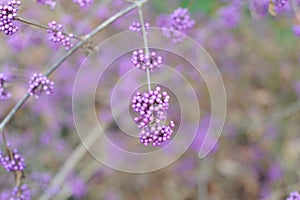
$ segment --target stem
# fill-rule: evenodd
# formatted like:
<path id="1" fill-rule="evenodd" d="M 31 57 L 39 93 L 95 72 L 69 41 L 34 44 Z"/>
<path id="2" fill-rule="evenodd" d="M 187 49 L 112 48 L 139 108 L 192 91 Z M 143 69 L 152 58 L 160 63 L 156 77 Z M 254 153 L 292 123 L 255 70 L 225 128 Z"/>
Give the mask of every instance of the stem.
<path id="1" fill-rule="evenodd" d="M 63 185 L 66 178 L 77 164 L 83 157 L 87 152 L 87 151 L 91 146 L 95 144 L 95 143 L 99 137 L 98 126 L 95 126 L 87 136 L 80 142 L 76 148 L 72 153 L 66 160 L 62 166 L 51 181 L 48 188 L 47 189 L 44 193 L 39 199 L 40 200 L 48 200 L 54 195 L 58 194 Z M 106 130 L 110 128 L 111 124 L 108 124 L 107 126 L 102 129 Z M 50 191 L 55 191 L 58 193 L 54 194 Z M 57 189 L 58 191 L 55 190 Z"/>
<path id="2" fill-rule="evenodd" d="M 6 152 L 9 154 L 9 150 L 8 145 L 7 147 L 7 142 L 4 131 L 2 131 L 2 137 L 4 144 Z M 11 155 L 9 155 L 9 156 L 10 156 Z"/>
<path id="3" fill-rule="evenodd" d="M 142 5 L 137 3 L 138 7 L 138 11 L 141 25 L 143 38 L 145 50 L 145 53 L 148 57 L 150 53 L 149 52 L 148 37 L 147 39 L 145 25 L 143 15 L 142 9 Z M 147 79 L 148 89 L 150 92 L 151 90 L 151 79 L 149 66 L 146 70 Z"/>
<path id="4" fill-rule="evenodd" d="M 93 30 L 88 34 L 83 37 L 82 41 L 79 42 L 76 46 L 71 49 L 58 60 L 45 74 L 45 76 L 49 76 L 50 75 L 68 58 L 72 55 L 90 39 L 106 27 L 116 20 L 122 16 L 126 14 L 138 6 L 138 4 L 133 4 L 122 10 L 105 21 Z M 0 125 L 0 133 L 4 129 L 7 124 L 13 117 L 16 113 L 29 98 L 30 96 L 27 92 L 22 99 L 13 107 L 1 122 Z M 147 2 L 149 0 L 141 0 L 139 4 L 143 4 Z"/>
<path id="5" fill-rule="evenodd" d="M 51 30 L 55 32 L 57 32 L 57 30 L 52 29 L 47 26 L 39 24 L 35 22 L 27 20 L 21 17 L 16 17 L 15 20 L 16 20 L 25 24 L 26 24 L 39 28 L 46 30 Z M 77 36 L 73 36 L 73 38 L 78 40 L 81 41 L 82 41 L 82 38 L 81 38 Z M 63 32 L 62 33 L 63 35 L 67 36 L 70 34 Z"/>
<path id="6" fill-rule="evenodd" d="M 28 99 L 29 99 L 30 95 L 28 93 L 20 100 L 19 101 L 10 111 L 1 122 L 0 125 L 0 131 L 4 131 L 3 130 L 7 124 L 15 114 Z"/>

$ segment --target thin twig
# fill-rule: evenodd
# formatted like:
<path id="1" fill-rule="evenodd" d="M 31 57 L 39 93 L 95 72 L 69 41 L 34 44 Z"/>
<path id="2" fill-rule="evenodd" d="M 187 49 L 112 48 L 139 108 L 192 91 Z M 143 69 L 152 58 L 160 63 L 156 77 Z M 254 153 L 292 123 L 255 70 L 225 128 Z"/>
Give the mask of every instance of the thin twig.
<path id="1" fill-rule="evenodd" d="M 59 32 L 57 30 L 47 27 L 49 26 L 42 25 L 32 21 L 30 21 L 21 17 L 16 17 L 15 20 L 22 22 L 22 23 L 37 27 L 38 28 L 40 28 L 46 30 L 51 30 L 55 32 Z M 81 41 L 82 41 L 82 38 L 81 38 L 77 36 L 73 36 L 73 38 L 78 40 Z M 67 36 L 70 34 L 68 33 L 62 32 L 63 35 Z"/>
<path id="2" fill-rule="evenodd" d="M 149 52 L 148 38 L 147 38 L 145 26 L 143 15 L 142 9 L 142 5 L 137 3 L 138 7 L 138 11 L 141 25 L 143 38 L 145 50 L 145 53 L 148 57 L 150 53 Z M 151 68 L 147 67 L 146 71 L 148 87 L 148 90 L 151 91 L 151 84 L 150 69 Z"/>
<path id="3" fill-rule="evenodd" d="M 40 198 L 40 200 L 46 200 L 50 199 L 53 194 L 53 191 L 58 192 L 64 182 L 64 181 L 74 167 L 81 159 L 86 153 L 87 152 L 86 148 L 88 148 L 92 146 L 99 136 L 98 127 L 97 125 L 86 138 L 82 141 L 68 158 L 66 161 L 51 181 L 51 182 L 48 188 Z"/>
<path id="4" fill-rule="evenodd" d="M 49 70 L 45 73 L 45 77 L 50 75 L 68 58 L 72 55 L 90 39 L 106 27 L 119 18 L 137 7 L 137 4 L 133 4 L 122 10 L 105 21 L 93 30 L 88 34 L 84 36 L 82 41 L 81 41 L 75 46 L 64 54 Z M 27 92 L 22 99 L 13 107 L 1 122 L 0 125 L 0 131 L 1 133 L 7 124 L 13 117 L 16 113 L 29 98 L 30 96 Z M 149 0 L 142 0 L 141 3 L 142 4 L 148 1 Z"/>

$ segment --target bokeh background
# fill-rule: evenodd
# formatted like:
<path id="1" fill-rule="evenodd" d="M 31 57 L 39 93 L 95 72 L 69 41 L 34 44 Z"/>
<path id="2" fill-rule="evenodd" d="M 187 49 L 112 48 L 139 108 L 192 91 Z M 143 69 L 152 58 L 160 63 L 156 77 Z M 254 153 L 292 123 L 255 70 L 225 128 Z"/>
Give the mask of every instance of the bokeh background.
<path id="1" fill-rule="evenodd" d="M 164 59 L 173 59 L 174 68 L 179 71 L 193 84 L 199 98 L 201 113 L 197 138 L 186 153 L 170 166 L 155 172 L 144 174 L 129 174 L 113 170 L 99 163 L 85 150 L 78 162 L 71 163 L 70 159 L 77 155 L 81 145 L 80 140 L 76 132 L 72 114 L 72 93 L 75 76 L 85 55 L 86 49 L 81 49 L 72 56 L 49 78 L 55 82 L 55 93 L 50 96 L 43 96 L 38 100 L 30 99 L 16 115 L 5 130 L 8 140 L 25 158 L 27 164 L 25 181 L 32 191 L 33 199 L 37 199 L 49 189 L 51 181 L 61 178 L 62 185 L 52 191 L 55 199 L 146 200 L 150 199 L 161 200 L 169 199 L 178 200 L 187 200 L 226 199 L 237 200 L 272 199 L 276 200 L 285 199 L 291 191 L 300 190 L 299 176 L 300 130 L 300 96 L 299 39 L 293 33 L 291 28 L 295 21 L 293 11 L 274 17 L 267 14 L 263 16 L 257 15 L 256 10 L 249 9 L 249 1 L 241 1 L 243 5 L 232 17 L 238 19 L 234 26 L 229 27 L 221 23 L 220 10 L 234 3 L 233 1 L 205 0 L 186 1 L 170 0 L 150 0 L 144 7 L 144 18 L 152 26 L 158 25 L 163 17 L 180 6 L 188 7 L 197 25 L 188 33 L 206 49 L 217 65 L 222 75 L 226 89 L 228 103 L 226 123 L 222 134 L 213 152 L 204 159 L 198 159 L 198 151 L 210 120 L 210 97 L 203 79 L 183 62 L 176 63 L 177 58 L 164 52 Z M 2 119 L 9 110 L 27 91 L 29 77 L 35 72 L 44 72 L 67 51 L 61 47 L 57 47 L 50 43 L 46 31 L 20 24 L 20 31 L 13 36 L 0 35 L 0 72 L 9 75 L 8 89 L 12 94 L 12 99 L 0 102 Z M 120 0 L 95 1 L 92 7 L 83 9 L 69 1 L 64 0 L 58 1 L 55 10 L 31 0 L 23 2 L 19 15 L 46 25 L 51 19 L 62 23 L 67 30 L 78 35 L 86 34 L 100 23 L 129 4 Z M 130 54 L 121 56 L 118 60 L 112 63 L 107 72 L 107 78 L 96 99 L 95 106 L 100 122 L 109 127 L 107 133 L 114 141 L 141 149 L 148 148 L 140 145 L 137 139 L 125 140 L 110 114 L 110 107 L 101 100 L 101 95 L 108 96 L 112 93 L 112 84 L 131 68 Z M 90 42 L 97 44 L 112 35 L 128 29 L 133 21 L 139 21 L 135 10 L 113 23 Z M 0 190 L 4 191 L 14 187 L 14 177 L 0 168 Z M 100 67 L 105 57 L 100 54 L 90 64 Z M 176 117 L 177 109 L 173 108 L 169 115 Z M 109 150 L 104 148 L 102 152 L 114 158 Z M 129 91 L 130 84 L 124 85 L 123 92 Z M 113 53 L 115 46 L 105 51 Z M 69 173 L 61 173 L 66 167 Z M 89 84 L 89 76 L 85 84 Z M 84 94 L 85 85 L 81 89 Z"/>

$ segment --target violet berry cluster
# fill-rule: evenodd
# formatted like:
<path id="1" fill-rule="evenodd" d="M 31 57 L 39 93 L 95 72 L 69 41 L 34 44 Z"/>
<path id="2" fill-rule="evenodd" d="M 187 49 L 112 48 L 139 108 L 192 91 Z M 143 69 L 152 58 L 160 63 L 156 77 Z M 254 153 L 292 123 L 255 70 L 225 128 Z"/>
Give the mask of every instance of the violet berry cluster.
<path id="1" fill-rule="evenodd" d="M 146 71 L 148 67 L 149 68 L 151 72 L 161 67 L 162 61 L 162 57 L 157 55 L 156 52 L 151 52 L 150 55 L 145 54 L 145 52 L 141 49 L 142 50 L 135 51 L 133 52 L 131 60 L 135 67 L 144 71 Z"/>
<path id="2" fill-rule="evenodd" d="M 137 22 L 133 22 L 131 26 L 129 28 L 130 31 L 137 33 L 140 35 L 142 35 L 142 27 L 141 23 Z M 144 26 L 146 31 L 148 31 L 150 26 L 150 25 L 149 23 L 145 23 Z"/>
<path id="3" fill-rule="evenodd" d="M 151 144 L 154 146 L 159 146 L 165 141 L 169 140 L 171 137 L 173 132 L 172 128 L 175 128 L 175 124 L 172 120 L 168 125 L 164 125 L 166 118 L 166 113 L 168 109 L 169 105 L 169 100 L 170 98 L 166 91 L 162 92 L 160 87 L 156 87 L 154 91 L 151 90 L 142 94 L 138 91 L 132 100 L 132 110 L 140 115 L 134 118 L 135 122 L 141 130 L 140 135 L 140 142 L 145 145 Z"/>
<path id="4" fill-rule="evenodd" d="M 40 73 L 38 73 L 40 74 L 34 73 L 31 78 L 29 82 L 29 87 L 28 92 L 30 96 L 35 96 L 36 100 L 37 99 L 44 93 L 47 95 L 49 95 L 53 93 L 54 89 L 54 82 L 50 81 L 47 77 Z"/>
<path id="5" fill-rule="evenodd" d="M 82 7 L 86 7 L 90 6 L 93 2 L 93 0 L 73 0 L 73 3 L 75 3 Z"/>
<path id="6" fill-rule="evenodd" d="M 31 200 L 31 194 L 29 189 L 27 185 L 25 184 L 19 187 L 16 187 L 12 190 L 14 191 L 4 190 L 0 193 L 0 200 Z"/>
<path id="7" fill-rule="evenodd" d="M 11 0 L 13 1 L 8 1 L 6 4 L 2 5 L 0 5 L 0 31 L 4 32 L 7 35 L 11 35 L 17 32 L 18 31 L 18 27 L 15 25 L 14 20 L 15 20 L 17 16 L 18 8 L 21 4 L 21 1 Z"/>
<path id="8" fill-rule="evenodd" d="M 73 43 L 71 43 L 71 39 L 75 36 L 71 33 L 69 34 L 65 34 L 64 32 L 63 25 L 61 24 L 59 24 L 55 21 L 51 21 L 53 22 L 48 23 L 48 28 L 50 28 L 46 31 L 50 34 L 49 40 L 53 42 L 61 45 L 65 47 L 66 50 L 68 50 L 73 47 Z"/>
<path id="9" fill-rule="evenodd" d="M 11 94 L 5 90 L 4 86 L 7 81 L 7 78 L 4 74 L 0 73 L 0 99 L 2 100 L 6 100 L 10 98 L 11 96 Z"/>
<path id="10" fill-rule="evenodd" d="M 5 168 L 7 172 L 22 171 L 26 168 L 24 167 L 26 167 L 24 158 L 19 154 L 17 149 L 13 149 L 11 152 L 11 155 L 3 155 L 1 151 L 0 154 L 0 164 Z"/>
<path id="11" fill-rule="evenodd" d="M 298 192 L 294 191 L 295 192 L 291 192 L 289 196 L 286 200 L 300 200 L 300 194 Z"/>
<path id="12" fill-rule="evenodd" d="M 163 34 L 168 37 L 171 38 L 174 43 L 180 42 L 187 37 L 186 36 L 185 34 L 187 34 L 189 30 L 193 28 L 195 24 L 195 21 L 191 19 L 190 13 L 189 12 L 187 8 L 182 8 L 180 7 L 174 11 L 168 18 L 164 27 L 163 28 Z"/>
<path id="13" fill-rule="evenodd" d="M 12 192 L 11 197 L 10 196 L 9 200 L 31 200 L 31 194 L 29 189 L 27 185 L 25 184 L 19 187 L 15 187 Z"/>

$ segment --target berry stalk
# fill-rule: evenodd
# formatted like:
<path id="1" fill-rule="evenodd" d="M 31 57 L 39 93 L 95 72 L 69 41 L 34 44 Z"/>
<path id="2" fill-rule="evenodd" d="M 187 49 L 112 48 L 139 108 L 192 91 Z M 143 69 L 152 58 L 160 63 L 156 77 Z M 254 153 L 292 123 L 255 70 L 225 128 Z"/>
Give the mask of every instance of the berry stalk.
<path id="1" fill-rule="evenodd" d="M 143 15 L 142 9 L 142 5 L 140 4 L 138 4 L 138 10 L 140 21 L 142 31 L 143 41 L 144 41 L 145 53 L 146 56 L 149 56 L 150 53 L 149 52 L 148 38 L 147 38 L 145 25 Z M 150 69 L 151 68 L 147 67 L 146 72 L 147 78 L 148 90 L 151 91 L 151 82 Z"/>
<path id="2" fill-rule="evenodd" d="M 14 19 L 25 24 L 33 26 L 39 28 L 46 30 L 50 30 L 54 32 L 58 32 L 58 31 L 47 26 L 36 23 L 37 22 L 30 21 L 21 17 L 17 17 Z M 77 36 L 73 36 L 73 38 L 78 40 L 80 41 L 84 40 L 82 38 Z M 70 34 L 68 33 L 62 32 L 63 35 L 67 36 Z"/>

